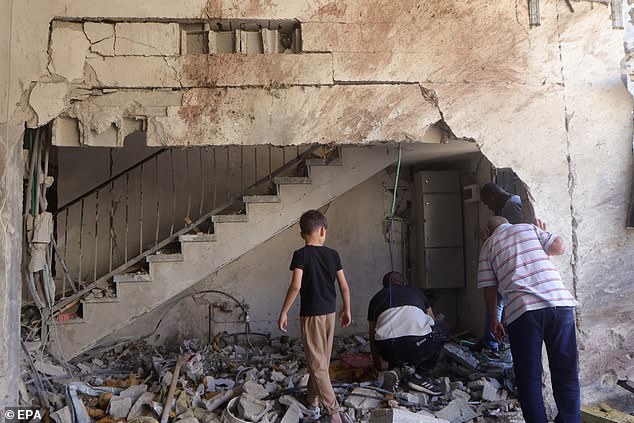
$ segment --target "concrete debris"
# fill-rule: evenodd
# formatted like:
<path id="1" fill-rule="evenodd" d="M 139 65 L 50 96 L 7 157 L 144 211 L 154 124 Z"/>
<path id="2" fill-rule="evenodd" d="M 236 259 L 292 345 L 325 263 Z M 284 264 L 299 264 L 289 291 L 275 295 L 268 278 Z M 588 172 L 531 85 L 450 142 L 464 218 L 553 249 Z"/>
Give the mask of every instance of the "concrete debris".
<path id="1" fill-rule="evenodd" d="M 453 423 L 463 423 L 481 415 L 481 413 L 474 411 L 464 399 L 454 399 L 447 406 L 435 414 L 437 418 L 443 419 Z"/>
<path id="2" fill-rule="evenodd" d="M 370 423 L 448 423 L 448 421 L 430 416 L 432 417 L 400 409 L 378 409 L 371 412 Z"/>
<path id="3" fill-rule="evenodd" d="M 238 336 L 225 334 L 218 334 L 209 345 L 197 340 L 184 341 L 178 348 L 157 347 L 141 341 L 117 344 L 108 350 L 100 350 L 73 363 L 58 364 L 58 360 L 41 353 L 35 359 L 37 371 L 46 375 L 58 392 L 50 392 L 48 398 L 60 397 L 52 408 L 51 416 L 56 423 L 72 423 L 72 415 L 79 415 L 79 423 L 101 420 L 110 423 L 124 420 L 135 423 L 156 423 L 163 413 L 168 388 L 174 378 L 175 359 L 180 355 L 185 359 L 175 384 L 176 388 L 169 418 L 169 423 L 293 423 L 314 421 L 319 415 L 304 401 L 308 376 L 301 341 L 264 336 L 241 343 Z M 470 352 L 453 343 L 441 357 L 433 375 L 442 389 L 442 395 L 432 396 L 409 389 L 406 378 L 415 370 L 405 366 L 395 373 L 397 383 L 389 390 L 385 389 L 369 355 L 363 352 L 369 344 L 362 335 L 335 339 L 333 350 L 337 357 L 330 369 L 336 394 L 341 403 L 341 412 L 350 421 L 370 423 L 396 422 L 429 423 L 462 423 L 479 416 L 478 422 L 521 421 L 521 412 L 513 391 L 507 391 L 508 382 L 513 383 L 513 375 L 505 367 L 477 352 Z M 489 373 L 490 368 L 504 369 L 496 378 Z M 70 373 L 82 382 L 68 383 Z M 26 386 L 37 399 L 33 382 Z"/>
<path id="4" fill-rule="evenodd" d="M 126 418 L 130 412 L 132 405 L 132 399 L 129 397 L 114 397 L 110 400 L 108 412 L 116 419 Z"/>
<path id="5" fill-rule="evenodd" d="M 345 402 L 346 405 L 353 408 L 357 410 L 371 410 L 379 407 L 384 398 L 381 394 L 373 390 L 362 388 L 355 388 Z"/>
<path id="6" fill-rule="evenodd" d="M 465 351 L 458 346 L 454 344 L 445 344 L 443 348 L 448 355 L 455 360 L 471 369 L 475 369 L 478 367 L 479 363 L 478 359 L 476 358 L 468 352 Z"/>

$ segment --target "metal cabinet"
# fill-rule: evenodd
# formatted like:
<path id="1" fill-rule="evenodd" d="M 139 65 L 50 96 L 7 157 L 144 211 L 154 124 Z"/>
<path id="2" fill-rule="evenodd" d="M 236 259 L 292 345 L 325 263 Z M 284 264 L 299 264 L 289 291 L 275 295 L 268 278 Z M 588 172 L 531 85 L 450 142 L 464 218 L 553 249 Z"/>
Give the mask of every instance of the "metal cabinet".
<path id="1" fill-rule="evenodd" d="M 417 284 L 423 288 L 456 288 L 465 287 L 464 262 L 462 202 L 459 172 L 453 171 L 421 171 L 414 174 L 413 203 L 415 216 L 416 238 L 416 276 Z"/>

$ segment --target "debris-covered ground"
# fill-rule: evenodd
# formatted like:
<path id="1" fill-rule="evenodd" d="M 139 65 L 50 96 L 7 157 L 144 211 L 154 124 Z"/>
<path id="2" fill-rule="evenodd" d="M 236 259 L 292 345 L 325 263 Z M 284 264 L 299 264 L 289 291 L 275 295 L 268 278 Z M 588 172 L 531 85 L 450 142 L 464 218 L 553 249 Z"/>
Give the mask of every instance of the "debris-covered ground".
<path id="1" fill-rule="evenodd" d="M 315 416 L 304 406 L 305 388 L 307 377 L 301 342 L 282 337 L 251 336 L 247 343 L 244 336 L 219 334 L 209 346 L 196 340 L 187 341 L 174 350 L 153 346 L 141 341 L 119 344 L 109 349 L 91 353 L 71 364 L 63 362 L 47 353 L 32 350 L 26 360 L 21 394 L 23 405 L 44 406 L 50 411 L 50 416 L 56 423 L 110 423 L 121 421 L 132 423 L 154 423 L 158 422 L 201 423 L 273 422 L 290 423 L 315 421 Z M 469 352 L 469 341 L 447 344 L 435 371 L 435 375 L 442 386 L 443 394 L 435 397 L 408 389 L 405 382 L 392 388 L 372 366 L 367 338 L 353 336 L 335 340 L 331 378 L 347 421 L 380 423 L 389 422 L 465 422 L 469 421 L 522 422 L 521 412 L 514 394 L 512 367 L 508 353 L 498 357 Z M 172 397 L 170 411 L 164 415 L 164 406 Z"/>

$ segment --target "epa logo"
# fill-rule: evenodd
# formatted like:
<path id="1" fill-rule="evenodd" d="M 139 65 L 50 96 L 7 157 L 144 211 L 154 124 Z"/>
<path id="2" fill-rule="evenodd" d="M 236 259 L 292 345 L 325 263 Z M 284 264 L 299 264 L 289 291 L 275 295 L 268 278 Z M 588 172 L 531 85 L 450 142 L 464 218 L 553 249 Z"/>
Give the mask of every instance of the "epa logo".
<path id="1" fill-rule="evenodd" d="M 42 411 L 36 408 L 9 407 L 5 409 L 4 414 L 5 420 L 8 422 L 31 421 L 37 421 L 42 419 Z"/>

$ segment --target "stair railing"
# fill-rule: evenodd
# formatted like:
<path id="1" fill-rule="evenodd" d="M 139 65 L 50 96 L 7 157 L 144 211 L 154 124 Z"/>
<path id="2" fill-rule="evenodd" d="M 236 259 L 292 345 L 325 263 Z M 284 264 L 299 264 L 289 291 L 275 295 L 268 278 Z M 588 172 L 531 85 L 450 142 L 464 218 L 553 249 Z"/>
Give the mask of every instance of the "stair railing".
<path id="1" fill-rule="evenodd" d="M 297 168 L 305 158 L 325 157 L 328 153 L 325 147 L 316 145 L 299 147 L 252 146 L 220 146 L 179 149 L 163 149 L 119 173 L 59 208 L 57 214 L 57 244 L 66 269 L 74 275 L 81 289 L 69 296 L 60 298 L 52 308 L 54 314 L 65 310 L 93 289 L 102 287 L 115 275 L 138 264 L 147 256 L 168 248 L 183 234 L 212 230 L 211 217 L 221 213 L 239 213 L 244 195 L 272 194 L 273 178 Z M 324 149 L 322 155 L 317 154 L 320 148 Z"/>

